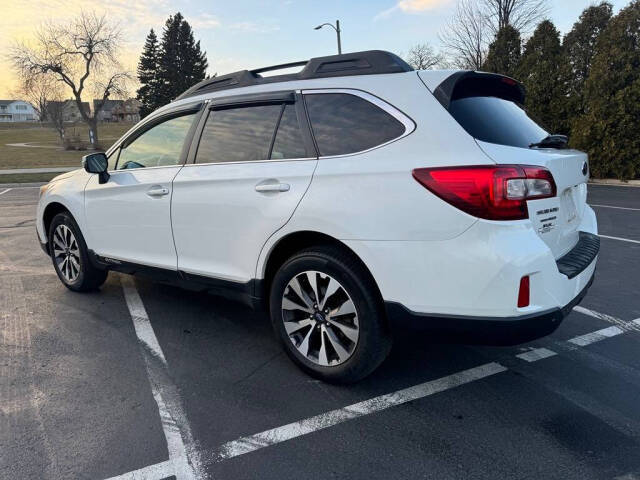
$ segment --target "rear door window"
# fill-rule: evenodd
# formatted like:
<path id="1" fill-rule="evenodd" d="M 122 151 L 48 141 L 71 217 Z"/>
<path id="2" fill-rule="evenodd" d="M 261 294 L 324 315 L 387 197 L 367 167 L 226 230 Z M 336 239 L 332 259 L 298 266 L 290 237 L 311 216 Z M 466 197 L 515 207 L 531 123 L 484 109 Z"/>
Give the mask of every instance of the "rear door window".
<path id="1" fill-rule="evenodd" d="M 358 96 L 344 93 L 311 93 L 305 95 L 305 101 L 314 136 L 321 156 L 343 155 L 363 151 L 381 145 L 401 136 L 405 131 L 405 126 L 393 116 L 376 105 Z"/>
<path id="2" fill-rule="evenodd" d="M 517 147 L 527 148 L 533 143 L 539 142 L 549 134 L 539 125 L 516 103 L 512 101 L 492 96 L 469 96 L 452 100 L 449 107 L 449 111 L 456 120 L 470 135 L 479 140 L 491 143 Z"/>
<path id="3" fill-rule="evenodd" d="M 282 104 L 271 104 L 246 107 L 233 108 L 211 111 L 204 127 L 196 155 L 196 163 L 244 162 L 249 161 L 265 160 L 269 158 L 269 153 L 272 141 L 282 109 Z"/>

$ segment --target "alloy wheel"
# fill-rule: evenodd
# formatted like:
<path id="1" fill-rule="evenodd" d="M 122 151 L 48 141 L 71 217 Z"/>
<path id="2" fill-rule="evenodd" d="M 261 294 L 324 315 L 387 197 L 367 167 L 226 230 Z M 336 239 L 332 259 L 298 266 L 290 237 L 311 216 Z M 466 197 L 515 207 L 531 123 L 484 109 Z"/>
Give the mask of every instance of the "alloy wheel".
<path id="1" fill-rule="evenodd" d="M 53 235 L 53 256 L 59 271 L 65 280 L 69 283 L 74 283 L 81 271 L 81 264 L 79 246 L 76 238 L 70 228 L 63 224 L 59 224 L 55 229 Z"/>
<path id="2" fill-rule="evenodd" d="M 292 278 L 285 289 L 282 300 L 282 316 L 287 336 L 298 351 L 310 361 L 321 366 L 334 366 L 344 363 L 353 353 L 357 345 L 360 331 L 357 311 L 354 303 L 345 288 L 335 279 L 329 275 L 318 271 L 305 271 Z"/>

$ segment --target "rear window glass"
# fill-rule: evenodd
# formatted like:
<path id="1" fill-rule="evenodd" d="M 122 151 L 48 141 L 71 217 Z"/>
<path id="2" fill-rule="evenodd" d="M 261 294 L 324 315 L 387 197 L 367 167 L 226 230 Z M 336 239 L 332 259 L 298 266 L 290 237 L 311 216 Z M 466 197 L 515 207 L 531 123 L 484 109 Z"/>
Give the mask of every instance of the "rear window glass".
<path id="1" fill-rule="evenodd" d="M 366 150 L 388 142 L 402 135 L 405 130 L 404 125 L 391 115 L 372 103 L 360 97 L 354 95 L 338 93 L 310 94 L 305 95 L 306 104 L 313 131 L 321 156 L 342 155 Z"/>
<path id="2" fill-rule="evenodd" d="M 527 114 L 519 105 L 511 101 L 496 97 L 486 96 L 471 96 L 452 100 L 449 107 L 449 112 L 466 131 L 476 139 L 487 142 L 510 146 L 528 148 L 530 144 L 539 142 L 549 134 L 531 118 Z"/>

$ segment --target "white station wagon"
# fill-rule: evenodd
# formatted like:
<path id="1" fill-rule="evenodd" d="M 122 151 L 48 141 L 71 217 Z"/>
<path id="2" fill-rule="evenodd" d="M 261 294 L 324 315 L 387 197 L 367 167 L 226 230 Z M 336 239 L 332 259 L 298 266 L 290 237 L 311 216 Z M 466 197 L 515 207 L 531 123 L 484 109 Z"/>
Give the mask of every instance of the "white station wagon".
<path id="1" fill-rule="evenodd" d="M 74 292 L 96 289 L 105 281 L 109 270 L 148 275 L 166 282 L 241 299 L 268 309 L 276 332 L 289 356 L 307 373 L 328 381 L 353 382 L 372 372 L 389 353 L 393 329 L 399 324 L 491 343 L 516 343 L 551 333 L 586 292 L 592 282 L 599 245 L 595 214 L 586 203 L 588 171 L 587 155 L 567 148 L 566 136 L 552 135 L 525 113 L 523 86 L 509 77 L 473 71 L 416 71 L 392 53 L 368 50 L 206 79 L 137 124 L 106 152 L 86 155 L 83 169 L 61 175 L 42 188 L 37 217 L 37 234 L 62 283 Z M 264 72 L 295 66 L 302 67 L 298 73 L 263 77 Z"/>

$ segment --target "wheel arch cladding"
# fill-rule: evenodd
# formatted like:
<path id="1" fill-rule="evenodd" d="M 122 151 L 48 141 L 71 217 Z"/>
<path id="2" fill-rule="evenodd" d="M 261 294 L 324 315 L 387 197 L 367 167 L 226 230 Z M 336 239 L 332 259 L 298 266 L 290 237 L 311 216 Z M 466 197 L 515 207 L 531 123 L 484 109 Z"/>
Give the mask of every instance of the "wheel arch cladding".
<path id="1" fill-rule="evenodd" d="M 358 255 L 348 246 L 339 240 L 326 234 L 314 231 L 299 231 L 288 234 L 279 240 L 272 248 L 267 257 L 263 270 L 263 298 L 268 299 L 272 281 L 277 271 L 286 260 L 301 250 L 312 247 L 329 245 L 338 248 L 355 259 L 363 268 L 368 274 L 376 289 L 375 293 L 381 303 L 383 300 L 382 295 L 375 279 L 370 270 Z"/>
<path id="2" fill-rule="evenodd" d="M 52 202 L 46 206 L 43 215 L 43 222 L 44 232 L 48 239 L 49 229 L 52 221 L 55 216 L 60 213 L 66 212 L 73 217 L 69 209 L 62 204 L 58 202 Z"/>

